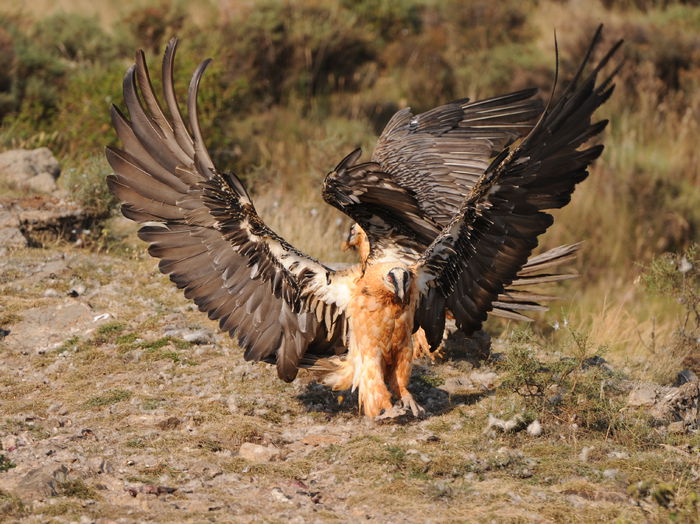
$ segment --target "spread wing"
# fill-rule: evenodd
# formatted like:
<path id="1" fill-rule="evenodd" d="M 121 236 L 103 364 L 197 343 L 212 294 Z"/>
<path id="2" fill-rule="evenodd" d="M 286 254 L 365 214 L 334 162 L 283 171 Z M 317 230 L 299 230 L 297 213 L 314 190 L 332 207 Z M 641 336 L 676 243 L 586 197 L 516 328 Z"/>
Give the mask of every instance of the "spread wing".
<path id="1" fill-rule="evenodd" d="M 396 113 L 385 126 L 372 157 L 379 169 L 390 174 L 395 183 L 413 193 L 422 212 L 441 226 L 445 226 L 459 210 L 464 198 L 471 190 L 489 165 L 492 158 L 515 139 L 528 133 L 543 110 L 541 101 L 533 98 L 538 89 L 528 89 L 508 94 L 472 102 L 467 99 L 457 100 L 414 116 L 408 107 Z"/>
<path id="2" fill-rule="evenodd" d="M 235 175 L 225 175 L 216 170 L 204 145 L 197 116 L 197 94 L 199 82 L 209 61 L 202 62 L 193 75 L 188 94 L 188 128 L 175 97 L 173 85 L 173 65 L 177 42 L 173 38 L 168 45 L 163 60 L 163 92 L 169 119 L 155 95 L 142 51 L 137 55 L 136 64 L 129 69 L 124 80 L 124 97 L 130 120 L 114 106 L 112 110 L 113 124 L 123 145 L 121 149 L 107 148 L 106 156 L 115 173 L 108 178 L 109 188 L 123 202 L 122 211 L 126 217 L 146 225 L 139 230 L 139 237 L 150 244 L 148 253 L 160 259 L 159 268 L 212 319 L 218 320 L 221 329 L 236 337 L 247 359 L 276 362 L 279 377 L 290 382 L 296 376 L 300 361 L 305 354 L 332 355 L 342 350 L 345 321 L 343 311 L 349 295 L 349 278 L 343 271 L 336 272 L 298 251 L 269 229 L 259 217 L 245 188 Z"/>
<path id="3" fill-rule="evenodd" d="M 409 108 L 399 111 L 391 118 L 379 139 L 371 162 L 357 163 L 362 152 L 358 148 L 347 156 L 325 180 L 323 194 L 326 201 L 350 216 L 366 231 L 371 246 L 370 255 L 375 261 L 384 257 L 398 258 L 407 263 L 414 263 L 460 208 L 461 204 L 489 165 L 490 160 L 510 142 L 530 131 L 542 109 L 540 100 L 532 99 L 537 90 L 530 89 L 470 103 L 468 99 L 461 99 L 414 116 Z"/>
<path id="4" fill-rule="evenodd" d="M 444 330 L 444 316 L 435 314 L 449 308 L 455 316 L 458 326 L 468 333 L 478 329 L 504 288 L 511 284 L 537 244 L 537 237 L 551 225 L 554 218 L 543 210 L 563 207 L 568 203 L 576 184 L 587 177 L 589 164 L 600 155 L 603 149 L 602 145 L 579 149 L 585 142 L 602 131 L 608 121 L 591 123 L 592 113 L 608 99 L 613 90 L 612 79 L 616 71 L 598 84 L 596 77 L 620 46 L 620 41 L 611 49 L 587 77 L 583 78 L 582 72 L 601 36 L 600 26 L 578 71 L 569 86 L 544 113 L 529 135 L 516 147 L 507 149 L 493 161 L 457 214 L 429 247 L 417 265 L 422 295 L 415 322 L 424 328 L 431 346 L 436 346 Z"/>

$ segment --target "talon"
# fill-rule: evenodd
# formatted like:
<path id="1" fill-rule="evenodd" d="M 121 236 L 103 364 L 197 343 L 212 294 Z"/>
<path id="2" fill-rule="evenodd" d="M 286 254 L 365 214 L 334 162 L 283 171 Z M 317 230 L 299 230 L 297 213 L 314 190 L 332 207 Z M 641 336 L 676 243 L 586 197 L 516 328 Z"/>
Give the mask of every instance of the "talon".
<path id="1" fill-rule="evenodd" d="M 440 361 L 445 360 L 446 357 L 444 344 L 441 344 L 435 351 L 427 353 L 429 357 L 433 363 Z"/>
<path id="2" fill-rule="evenodd" d="M 410 409 L 412 414 L 416 418 L 423 418 L 426 413 L 425 409 L 421 406 L 414 400 L 412 396 L 405 396 L 401 398 L 401 403 L 402 407 L 406 410 Z"/>

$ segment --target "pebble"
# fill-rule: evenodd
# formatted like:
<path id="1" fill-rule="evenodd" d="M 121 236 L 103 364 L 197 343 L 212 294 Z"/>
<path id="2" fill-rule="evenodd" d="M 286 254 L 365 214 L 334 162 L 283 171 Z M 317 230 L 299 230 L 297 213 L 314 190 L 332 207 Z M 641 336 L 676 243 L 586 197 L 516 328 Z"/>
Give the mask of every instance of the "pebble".
<path id="1" fill-rule="evenodd" d="M 247 442 L 242 444 L 239 450 L 239 456 L 248 461 L 258 463 L 269 462 L 279 455 L 279 450 L 271 446 L 264 446 L 257 444 Z"/>
<path id="2" fill-rule="evenodd" d="M 8 451 L 12 451 L 24 444 L 14 435 L 10 435 L 5 437 L 1 441 L 2 449 Z"/>
<path id="3" fill-rule="evenodd" d="M 47 413 L 59 413 L 63 405 L 59 402 L 51 404 L 47 409 Z"/>
<path id="4" fill-rule="evenodd" d="M 206 344 L 213 342 L 213 336 L 211 332 L 204 330 L 199 330 L 192 332 L 186 333 L 182 335 L 183 340 L 190 343 L 199 345 Z"/>
<path id="5" fill-rule="evenodd" d="M 72 288 L 68 291 L 67 295 L 72 297 L 76 297 L 80 296 L 84 294 L 86 290 L 85 286 L 81 284 L 78 284 Z"/>
<path id="6" fill-rule="evenodd" d="M 583 462 L 588 462 L 590 454 L 595 448 L 594 446 L 587 446 L 583 448 L 582 449 L 579 455 L 579 460 Z"/>
<path id="7" fill-rule="evenodd" d="M 489 414 L 487 425 L 485 433 L 493 432 L 495 430 L 499 430 L 503 432 L 517 432 L 525 427 L 524 423 L 525 421 L 521 415 L 517 415 L 509 420 L 503 420 Z"/>
<path id="8" fill-rule="evenodd" d="M 271 490 L 271 494 L 273 499 L 279 502 L 287 503 L 291 503 L 290 497 L 283 493 L 283 492 L 280 488 L 276 487 Z"/>
<path id="9" fill-rule="evenodd" d="M 640 384 L 639 386 L 630 392 L 628 400 L 628 405 L 632 407 L 649 406 L 654 405 L 658 397 L 658 387 L 652 384 Z"/>
<path id="10" fill-rule="evenodd" d="M 59 292 L 56 289 L 52 288 L 48 288 L 44 291 L 43 296 L 47 298 L 52 298 L 59 297 L 61 296 Z"/>
<path id="11" fill-rule="evenodd" d="M 532 436 L 536 437 L 541 435 L 543 430 L 540 422 L 536 419 L 528 425 L 527 429 L 527 433 Z"/>
<path id="12" fill-rule="evenodd" d="M 87 467 L 90 472 L 97 474 L 112 473 L 114 470 L 113 465 L 101 457 L 90 457 L 87 461 Z"/>
<path id="13" fill-rule="evenodd" d="M 176 337 L 180 338 L 183 334 L 187 333 L 187 329 L 175 328 L 166 328 L 163 333 L 164 336 L 172 337 Z"/>
<path id="14" fill-rule="evenodd" d="M 673 385 L 677 387 L 689 382 L 698 381 L 698 377 L 691 369 L 686 369 L 679 372 Z"/>
<path id="15" fill-rule="evenodd" d="M 603 477 L 607 479 L 615 479 L 619 473 L 619 469 L 607 469 L 603 471 Z"/>

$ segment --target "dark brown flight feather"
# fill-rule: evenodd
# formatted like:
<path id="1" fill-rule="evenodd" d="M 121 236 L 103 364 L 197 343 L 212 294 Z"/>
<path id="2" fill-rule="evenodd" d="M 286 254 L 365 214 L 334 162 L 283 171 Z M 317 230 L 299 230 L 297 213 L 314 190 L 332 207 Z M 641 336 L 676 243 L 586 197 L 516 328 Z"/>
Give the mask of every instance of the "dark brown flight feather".
<path id="1" fill-rule="evenodd" d="M 139 230 L 139 237 L 149 243 L 149 254 L 160 259 L 159 267 L 203 311 L 240 342 L 248 359 L 276 362 L 279 376 L 290 381 L 297 375 L 299 361 L 306 354 L 333 355 L 342 350 L 343 310 L 324 299 L 324 291 L 337 273 L 293 248 L 266 226 L 257 214 L 244 187 L 235 175 L 223 175 L 216 170 L 204 145 L 197 114 L 197 90 L 208 61 L 203 62 L 194 73 L 188 90 L 187 123 L 183 117 L 173 89 L 173 67 L 177 41 L 172 39 L 166 49 L 163 64 L 164 97 L 170 118 L 166 116 L 153 90 L 143 53 L 137 53 L 136 64 L 128 70 L 124 80 L 124 97 L 130 120 L 114 106 L 112 110 L 113 122 L 123 148 L 108 148 L 106 154 L 115 174 L 108 178 L 109 188 L 123 202 L 122 211 L 125 216 L 146 225 Z"/>
<path id="2" fill-rule="evenodd" d="M 479 328 L 491 307 L 498 304 L 497 298 L 512 284 L 537 243 L 537 238 L 552 224 L 553 218 L 545 210 L 563 207 L 567 204 L 576 185 L 588 176 L 588 166 L 602 153 L 602 144 L 579 149 L 590 138 L 601 132 L 608 122 L 591 122 L 593 112 L 609 98 L 613 90 L 612 77 L 617 70 L 600 82 L 596 78 L 620 46 L 621 41 L 614 45 L 587 77 L 581 77 L 589 59 L 601 38 L 602 25 L 596 33 L 581 66 L 566 90 L 552 101 L 536 125 L 521 143 L 497 158 L 475 186 L 458 213 L 422 256 L 420 262 L 427 283 L 422 305 L 417 312 L 417 323 L 424 328 L 430 345 L 437 345 L 442 334 L 445 319 L 435 318 L 435 304 L 442 304 L 453 312 L 459 327 L 468 334 Z M 519 285 L 528 280 L 526 273 L 516 281 Z"/>

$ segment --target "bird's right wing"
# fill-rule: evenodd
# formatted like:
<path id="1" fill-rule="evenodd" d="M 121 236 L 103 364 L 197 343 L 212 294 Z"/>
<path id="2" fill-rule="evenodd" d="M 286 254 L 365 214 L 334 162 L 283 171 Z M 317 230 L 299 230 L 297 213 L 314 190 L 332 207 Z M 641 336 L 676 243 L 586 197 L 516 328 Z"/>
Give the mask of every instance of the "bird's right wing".
<path id="1" fill-rule="evenodd" d="M 596 109 L 609 98 L 613 90 L 612 79 L 617 70 L 598 83 L 598 75 L 620 46 L 618 41 L 587 77 L 581 75 L 601 37 L 602 25 L 596 33 L 577 73 L 569 86 L 543 113 L 536 126 L 517 146 L 507 149 L 493 161 L 457 214 L 426 251 L 417 266 L 418 277 L 421 289 L 421 303 L 416 314 L 416 322 L 424 328 L 431 346 L 437 345 L 444 329 L 444 318 L 434 313 L 449 308 L 455 316 L 458 326 L 468 333 L 479 328 L 499 296 L 517 277 L 537 243 L 537 239 L 554 221 L 545 210 L 563 207 L 569 202 L 575 186 L 588 176 L 588 166 L 603 152 L 602 144 L 581 148 L 588 140 L 602 131 L 608 121 L 592 122 L 592 116 Z"/>
<path id="2" fill-rule="evenodd" d="M 345 325 L 344 309 L 349 297 L 351 278 L 347 271 L 336 272 L 298 251 L 271 230 L 258 215 L 243 185 L 235 175 L 225 175 L 216 170 L 204 145 L 197 116 L 197 93 L 200 80 L 208 61 L 202 62 L 193 75 L 188 94 L 188 129 L 175 98 L 172 75 L 176 43 L 173 39 L 167 46 L 163 62 L 163 88 L 169 119 L 154 93 L 142 52 L 137 55 L 136 64 L 129 69 L 124 80 L 124 96 L 130 120 L 113 106 L 113 122 L 123 149 L 107 148 L 106 156 L 115 173 L 107 179 L 110 189 L 123 202 L 122 211 L 125 216 L 144 225 L 139 232 L 139 237 L 149 243 L 149 254 L 160 259 L 159 268 L 212 319 L 218 320 L 221 329 L 236 337 L 245 351 L 245 358 L 276 363 L 279 377 L 288 381 L 296 376 L 301 359 L 305 354 L 332 355 L 342 350 Z"/>
<path id="3" fill-rule="evenodd" d="M 543 108 L 540 100 L 533 98 L 538 89 L 527 89 L 508 94 L 471 102 L 467 99 L 457 100 L 416 115 L 408 108 L 400 110 L 389 120 L 378 141 L 371 161 L 378 163 L 378 169 L 390 174 L 395 183 L 413 193 L 423 214 L 444 227 L 459 210 L 462 202 L 488 167 L 493 157 L 514 140 L 527 134 L 534 125 Z"/>

